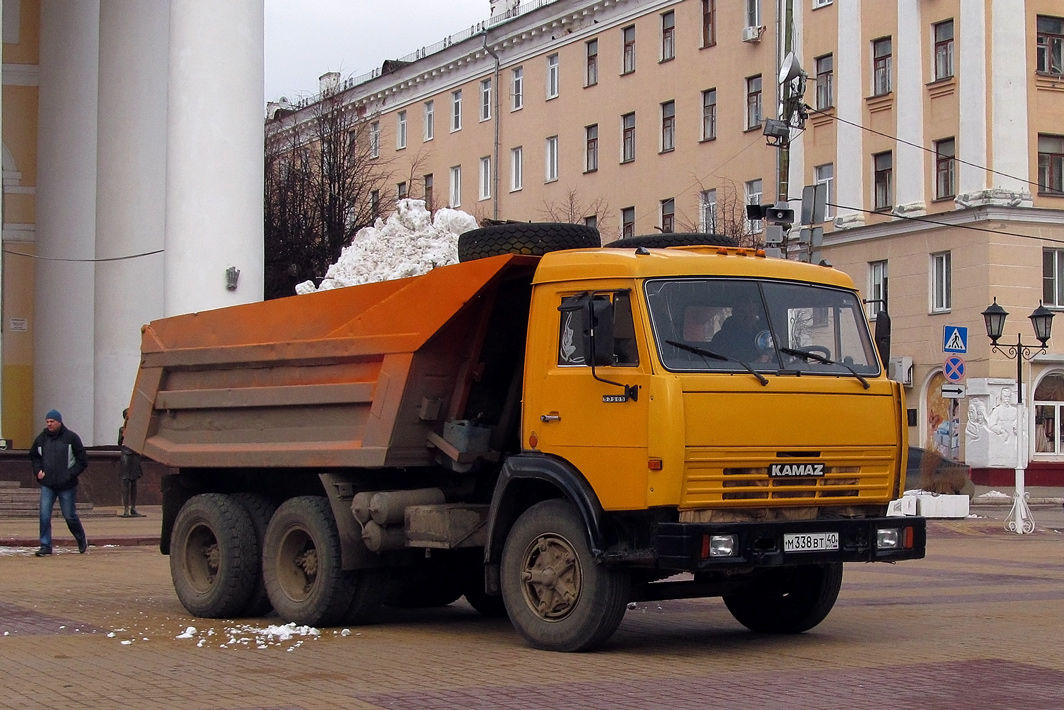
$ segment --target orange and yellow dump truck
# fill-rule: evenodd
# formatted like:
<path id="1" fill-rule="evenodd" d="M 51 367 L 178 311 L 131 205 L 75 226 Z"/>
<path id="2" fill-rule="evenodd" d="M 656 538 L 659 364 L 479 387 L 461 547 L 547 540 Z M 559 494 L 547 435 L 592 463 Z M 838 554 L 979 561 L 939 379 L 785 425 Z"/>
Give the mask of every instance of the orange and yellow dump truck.
<path id="1" fill-rule="evenodd" d="M 812 628 L 827 616 L 841 588 L 842 563 L 921 559 L 925 549 L 924 519 L 886 517 L 887 504 L 903 492 L 907 445 L 903 390 L 886 377 L 853 282 L 834 268 L 766 258 L 758 252 L 724 246 L 650 247 L 644 245 L 552 251 L 541 256 L 499 255 L 443 267 L 421 276 L 161 319 L 144 327 L 141 363 L 126 431 L 126 444 L 170 468 L 163 484 L 162 552 L 169 555 L 176 594 L 191 613 L 205 617 L 260 616 L 273 609 L 286 621 L 320 626 L 371 621 L 382 605 L 434 606 L 465 599 L 481 613 L 505 615 L 534 647 L 562 651 L 590 650 L 609 639 L 632 601 L 721 596 L 736 620 L 757 632 L 796 633 Z M 520 224 L 486 229 L 518 232 Z"/>

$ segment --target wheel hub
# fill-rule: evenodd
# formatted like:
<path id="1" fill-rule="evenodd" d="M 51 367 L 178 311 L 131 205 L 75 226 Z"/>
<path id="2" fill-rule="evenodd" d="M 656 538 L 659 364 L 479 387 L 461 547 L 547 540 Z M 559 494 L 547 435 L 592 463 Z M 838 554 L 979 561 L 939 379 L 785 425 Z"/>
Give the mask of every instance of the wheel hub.
<path id="1" fill-rule="evenodd" d="M 581 572 L 575 550 L 568 540 L 558 534 L 544 534 L 537 538 L 529 547 L 524 557 L 522 577 L 525 600 L 531 609 L 541 618 L 552 621 L 564 619 L 573 611 L 579 598 L 581 586 Z"/>

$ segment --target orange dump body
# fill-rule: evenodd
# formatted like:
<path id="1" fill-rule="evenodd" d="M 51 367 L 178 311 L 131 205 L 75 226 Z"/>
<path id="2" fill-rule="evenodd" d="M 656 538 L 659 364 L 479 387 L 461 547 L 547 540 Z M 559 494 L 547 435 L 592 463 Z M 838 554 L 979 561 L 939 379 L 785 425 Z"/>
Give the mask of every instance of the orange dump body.
<path id="1" fill-rule="evenodd" d="M 141 365 L 132 397 L 125 444 L 152 459 L 173 467 L 280 467 L 317 468 L 414 466 L 431 464 L 435 452 L 425 443 L 430 433 L 440 434 L 445 421 L 466 417 L 471 387 L 484 373 L 482 358 L 489 321 L 497 311 L 500 289 L 509 298 L 528 291 L 538 257 L 501 256 L 436 269 L 423 276 L 346 288 L 156 320 L 143 328 Z M 519 330 L 523 342 L 528 313 L 526 301 Z"/>

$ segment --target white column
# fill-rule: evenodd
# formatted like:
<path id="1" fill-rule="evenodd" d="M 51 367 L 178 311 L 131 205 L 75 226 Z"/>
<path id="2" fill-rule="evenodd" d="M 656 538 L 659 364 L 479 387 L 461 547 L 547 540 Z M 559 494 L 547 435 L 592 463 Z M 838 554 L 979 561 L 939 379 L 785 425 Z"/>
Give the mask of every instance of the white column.
<path id="1" fill-rule="evenodd" d="M 862 78 L 862 68 L 865 64 L 861 28 L 862 4 L 859 0 L 836 3 L 838 18 L 838 55 L 835 62 L 838 99 L 836 110 L 837 117 L 851 123 L 837 122 L 837 151 L 835 163 L 835 183 L 838 204 L 861 208 L 865 207 L 865 171 L 868 160 L 863 145 L 863 132 L 859 126 L 863 125 L 864 91 L 868 88 Z M 864 225 L 864 213 L 840 207 L 835 218 L 835 229 Z"/>
<path id="2" fill-rule="evenodd" d="M 51 407 L 62 411 L 65 423 L 87 441 L 93 441 L 93 401 L 94 281 L 97 109 L 99 26 L 99 2 L 94 1 L 41 0 L 36 247 L 38 257 L 36 277 L 35 320 L 34 415 L 43 424 L 43 416 Z"/>
<path id="3" fill-rule="evenodd" d="M 984 168 L 989 166 L 987 150 L 987 101 L 988 67 L 987 62 L 986 9 L 983 3 L 965 3 L 961 2 L 955 34 L 957 41 L 958 98 L 960 107 L 957 157 L 965 162 L 958 163 L 958 203 L 964 205 L 988 187 L 988 174 Z M 1025 39 L 1021 28 L 1018 44 L 1008 47 L 1009 62 L 1022 62 L 1024 66 L 1020 69 L 1021 77 L 1026 70 L 1023 60 Z M 1025 12 L 1021 0 L 1018 19 L 1022 29 Z M 1026 151 L 1026 127 L 1020 141 L 1021 151 Z M 995 107 L 1006 98 L 995 95 L 993 100 Z M 1022 101 L 1025 113 L 1026 100 L 1025 95 Z"/>
<path id="4" fill-rule="evenodd" d="M 926 153 L 919 146 L 924 146 L 923 115 L 924 91 L 923 70 L 926 60 L 922 38 L 925 31 L 921 21 L 919 0 L 898 0 L 898 38 L 896 55 L 896 129 L 899 140 L 896 146 L 895 187 L 895 214 L 906 216 L 926 215 L 925 180 Z"/>
<path id="5" fill-rule="evenodd" d="M 169 4 L 136 0 L 100 0 L 99 111 L 97 181 L 96 254 L 98 261 L 95 268 L 95 399 L 96 445 L 115 444 L 123 408 L 128 406 L 139 363 L 141 325 L 163 316 L 163 253 L 165 230 L 166 149 Z"/>
<path id="6" fill-rule="evenodd" d="M 989 166 L 996 172 L 987 174 L 995 193 L 994 202 L 1032 206 L 1030 187 L 1024 180 L 1032 179 L 1029 162 L 1029 141 L 1037 139 L 1028 126 L 1027 104 L 1029 75 L 1026 56 L 1032 39 L 1026 32 L 1027 4 L 1022 0 L 994 0 L 992 6 L 990 54 L 993 105 L 990 141 L 993 147 Z"/>
<path id="7" fill-rule="evenodd" d="M 170 24 L 164 297 L 167 316 L 263 299 L 263 87 L 264 17 L 263 0 L 170 0 Z M 225 270 L 233 265 L 241 272 L 236 290 L 226 290 Z"/>

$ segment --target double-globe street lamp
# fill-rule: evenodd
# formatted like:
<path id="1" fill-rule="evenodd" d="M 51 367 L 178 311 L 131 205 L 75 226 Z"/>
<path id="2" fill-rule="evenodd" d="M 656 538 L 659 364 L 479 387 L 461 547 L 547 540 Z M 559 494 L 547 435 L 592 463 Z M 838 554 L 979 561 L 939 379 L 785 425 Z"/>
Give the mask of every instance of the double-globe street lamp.
<path id="1" fill-rule="evenodd" d="M 1016 345 L 998 345 L 998 341 L 1002 336 L 1008 313 L 996 303 L 996 296 L 993 303 L 982 313 L 993 351 L 1017 361 L 1016 384 L 1016 426 L 1017 450 L 1013 504 L 1005 526 L 1007 530 L 1021 534 L 1034 532 L 1035 524 L 1026 500 L 1024 477 L 1027 460 L 1022 446 L 1023 434 L 1027 430 L 1022 407 L 1023 397 L 1022 364 L 1024 360 L 1030 361 L 1037 355 L 1046 353 L 1051 333 L 1053 314 L 1040 302 L 1038 308 L 1029 316 L 1037 339 L 1041 344 L 1039 348 L 1022 342 L 1021 336 L 1018 332 Z"/>

